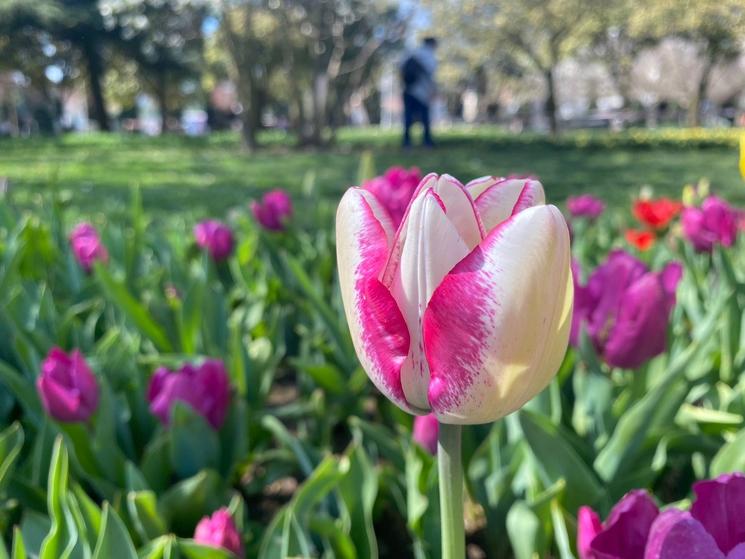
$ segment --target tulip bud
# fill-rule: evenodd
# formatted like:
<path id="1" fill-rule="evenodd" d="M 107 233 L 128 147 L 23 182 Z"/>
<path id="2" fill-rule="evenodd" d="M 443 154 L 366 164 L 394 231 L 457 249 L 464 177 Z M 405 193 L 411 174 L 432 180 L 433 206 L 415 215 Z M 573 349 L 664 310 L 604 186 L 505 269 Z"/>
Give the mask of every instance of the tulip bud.
<path id="1" fill-rule="evenodd" d="M 75 258 L 86 273 L 90 273 L 95 262 L 99 261 L 104 263 L 108 261 L 108 253 L 106 248 L 102 243 L 98 233 L 94 226 L 88 223 L 80 223 L 74 228 L 69 237 L 70 244 Z"/>
<path id="2" fill-rule="evenodd" d="M 579 508 L 577 518 L 577 550 L 580 559 L 593 559 L 593 555 L 591 552 L 591 544 L 594 539 L 602 530 L 602 524 L 599 517 L 595 511 L 589 507 L 585 506 Z"/>
<path id="3" fill-rule="evenodd" d="M 684 235 L 693 245 L 698 252 L 711 252 L 715 245 L 732 246 L 738 233 L 740 214 L 725 201 L 715 196 L 710 196 L 705 199 L 700 208 L 689 207 L 684 210 L 681 221 Z"/>
<path id="4" fill-rule="evenodd" d="M 605 262 L 590 275 L 586 286 L 576 285 L 577 294 L 575 307 L 573 343 L 577 344 L 580 325 L 584 323 L 598 353 L 609 365 L 627 368 L 636 368 L 649 359 L 663 352 L 666 346 L 668 320 L 675 303 L 675 292 L 682 275 L 682 267 L 677 261 L 669 264 L 659 273 L 650 273 L 644 263 L 622 250 L 614 250 Z"/>
<path id="5" fill-rule="evenodd" d="M 233 249 L 234 244 L 234 240 L 232 232 L 228 226 L 216 220 L 206 220 L 196 225 L 194 229 L 194 234 L 196 242 L 201 248 L 208 250 L 213 260 L 217 262 L 224 260 L 229 257 Z"/>
<path id="6" fill-rule="evenodd" d="M 408 170 L 402 167 L 391 167 L 383 175 L 367 181 L 361 187 L 373 193 L 388 213 L 396 228 L 403 219 L 406 210 L 417 187 L 421 180 L 421 174 L 418 168 L 414 167 Z"/>
<path id="7" fill-rule="evenodd" d="M 416 416 L 414 420 L 412 437 L 414 441 L 433 455 L 437 454 L 439 423 L 437 418 L 433 413 L 421 416 Z"/>
<path id="8" fill-rule="evenodd" d="M 260 202 L 255 201 L 251 202 L 251 209 L 256 220 L 266 229 L 272 231 L 281 231 L 285 229 L 285 225 L 288 219 L 292 216 L 293 212 L 292 200 L 288 194 L 282 188 L 265 193 Z"/>
<path id="9" fill-rule="evenodd" d="M 42 364 L 41 373 L 37 379 L 36 385 L 43 405 L 48 414 L 56 420 L 63 422 L 84 422 L 88 420 L 98 407 L 99 397 L 99 388 L 94 374 L 90 369 L 83 356 L 77 349 L 68 354 L 56 347 L 50 350 Z"/>
<path id="10" fill-rule="evenodd" d="M 230 401 L 230 387 L 229 378 L 222 362 L 218 360 L 208 360 L 198 366 L 186 365 L 174 373 L 163 367 L 158 369 L 150 380 L 147 396 L 151 412 L 167 425 L 170 421 L 172 408 L 176 400 L 185 403 L 205 418 L 216 431 L 221 427 L 225 419 Z"/>
<path id="11" fill-rule="evenodd" d="M 198 543 L 206 546 L 225 549 L 238 557 L 243 557 L 243 542 L 235 524 L 227 508 L 221 508 L 213 513 L 211 516 L 206 516 L 202 518 L 195 529 L 194 540 Z"/>
<path id="12" fill-rule="evenodd" d="M 570 213 L 574 217 L 583 217 L 591 220 L 595 220 L 604 212 L 605 204 L 599 199 L 591 195 L 582 195 L 575 197 L 569 197 L 567 200 L 567 207 Z"/>
<path id="13" fill-rule="evenodd" d="M 666 198 L 661 198 L 656 200 L 646 199 L 637 200 L 633 205 L 633 214 L 642 224 L 650 228 L 657 229 L 664 229 L 680 212 L 682 208 L 682 203 Z"/>
<path id="14" fill-rule="evenodd" d="M 419 415 L 432 411 L 441 423 L 468 424 L 491 422 L 521 407 L 548 384 L 564 358 L 571 322 L 572 294 L 568 228 L 558 208 L 544 205 L 543 187 L 536 180 L 483 177 L 464 186 L 452 177 L 430 174 L 420 184 L 397 231 L 391 217 L 374 193 L 362 188 L 350 188 L 342 199 L 336 216 L 337 256 L 343 303 L 357 355 L 370 378 L 385 395 L 403 409 Z"/>

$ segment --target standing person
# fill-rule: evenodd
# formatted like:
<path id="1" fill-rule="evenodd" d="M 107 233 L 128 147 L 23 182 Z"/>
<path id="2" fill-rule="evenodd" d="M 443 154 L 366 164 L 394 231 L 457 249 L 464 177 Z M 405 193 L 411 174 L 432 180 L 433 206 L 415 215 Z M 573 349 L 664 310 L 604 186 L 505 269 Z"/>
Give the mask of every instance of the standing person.
<path id="1" fill-rule="evenodd" d="M 438 41 L 433 37 L 427 37 L 422 42 L 421 46 L 406 56 L 401 66 L 401 77 L 403 89 L 404 117 L 404 128 L 403 145 L 408 148 L 411 144 L 410 128 L 417 121 L 421 122 L 424 128 L 423 145 L 433 147 L 430 125 L 430 109 L 436 93 L 435 75 L 437 64 L 435 53 Z"/>

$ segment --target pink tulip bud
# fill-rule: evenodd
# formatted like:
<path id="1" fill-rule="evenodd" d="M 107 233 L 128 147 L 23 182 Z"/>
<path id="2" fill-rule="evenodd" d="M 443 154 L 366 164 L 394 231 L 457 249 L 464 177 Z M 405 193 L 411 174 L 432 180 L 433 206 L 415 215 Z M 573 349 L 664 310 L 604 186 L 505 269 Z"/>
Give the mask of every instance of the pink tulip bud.
<path id="1" fill-rule="evenodd" d="M 74 228 L 69 237 L 70 244 L 75 258 L 86 273 L 90 273 L 95 262 L 99 261 L 104 263 L 108 261 L 108 253 L 106 248 L 102 243 L 98 233 L 93 225 L 84 222 L 79 224 Z"/>
<path id="2" fill-rule="evenodd" d="M 151 412 L 167 425 L 170 421 L 173 404 L 177 401 L 185 403 L 201 415 L 217 430 L 223 425 L 231 398 L 229 378 L 222 361 L 217 360 L 208 360 L 198 366 L 186 365 L 175 373 L 165 368 L 159 368 L 151 378 L 147 396 Z"/>
<path id="3" fill-rule="evenodd" d="M 591 551 L 591 544 L 594 539 L 602 530 L 602 524 L 598 515 L 591 507 L 584 506 L 579 509 L 577 517 L 577 549 L 580 559 L 593 559 L 593 555 Z"/>
<path id="4" fill-rule="evenodd" d="M 224 260 L 229 257 L 233 249 L 234 243 L 234 239 L 231 229 L 226 225 L 216 220 L 206 220 L 196 225 L 194 229 L 194 234 L 196 242 L 199 246 L 209 251 L 213 260 L 217 262 Z"/>
<path id="5" fill-rule="evenodd" d="M 36 382 L 37 389 L 44 407 L 48 414 L 55 419 L 62 422 L 83 422 L 88 420 L 98 407 L 99 397 L 99 388 L 94 374 L 90 369 L 83 356 L 77 349 L 68 354 L 57 347 L 50 350 L 42 364 L 41 373 Z"/>
<path id="6" fill-rule="evenodd" d="M 592 220 L 597 219 L 603 212 L 605 208 L 605 204 L 599 199 L 591 195 L 582 195 L 575 197 L 569 197 L 567 200 L 567 207 L 570 213 L 574 217 L 583 217 Z"/>
<path id="7" fill-rule="evenodd" d="M 227 508 L 221 508 L 213 513 L 212 515 L 203 517 L 198 524 L 195 530 L 194 539 L 197 543 L 207 546 L 224 549 L 232 553 L 238 557 L 243 557 L 243 542 L 235 524 Z"/>
<path id="8" fill-rule="evenodd" d="M 734 243 L 738 232 L 740 216 L 738 211 L 733 208 L 725 201 L 715 196 L 710 196 L 705 199 L 700 208 L 689 207 L 684 210 L 681 221 L 685 237 L 689 240 L 698 252 L 711 252 L 715 245 L 730 246 Z"/>
<path id="9" fill-rule="evenodd" d="M 396 228 L 403 219 L 406 210 L 421 180 L 421 174 L 419 168 L 413 167 L 408 170 L 402 167 L 390 167 L 383 176 L 376 177 L 365 182 L 361 187 L 373 193 L 388 213 Z"/>
<path id="10" fill-rule="evenodd" d="M 280 231 L 284 230 L 288 219 L 292 216 L 293 212 L 292 200 L 287 192 L 281 189 L 275 189 L 275 190 L 265 193 L 260 202 L 256 201 L 251 202 L 251 209 L 256 220 L 266 229 L 272 231 Z"/>
<path id="11" fill-rule="evenodd" d="M 413 440 L 433 455 L 437 454 L 439 425 L 437 418 L 433 413 L 421 416 L 416 416 L 414 420 L 413 429 Z"/>
<path id="12" fill-rule="evenodd" d="M 401 408 L 417 415 L 433 412 L 442 424 L 471 424 L 491 422 L 518 409 L 549 384 L 564 357 L 570 331 L 572 300 L 569 235 L 565 220 L 556 207 L 545 205 L 542 185 L 533 179 L 484 177 L 463 185 L 451 176 L 430 174 L 419 184 L 398 228 L 378 196 L 366 188 L 349 188 L 339 204 L 336 221 L 337 258 L 342 298 L 356 353 L 364 370 L 379 390 Z"/>

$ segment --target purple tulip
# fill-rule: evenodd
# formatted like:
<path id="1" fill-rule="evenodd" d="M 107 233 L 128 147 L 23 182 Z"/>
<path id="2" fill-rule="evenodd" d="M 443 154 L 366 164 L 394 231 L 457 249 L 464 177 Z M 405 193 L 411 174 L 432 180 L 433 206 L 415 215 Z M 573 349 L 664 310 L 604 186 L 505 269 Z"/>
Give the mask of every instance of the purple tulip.
<path id="1" fill-rule="evenodd" d="M 281 231 L 285 229 L 286 222 L 293 215 L 293 207 L 291 198 L 287 192 L 281 189 L 278 189 L 265 193 L 260 202 L 255 201 L 251 202 L 251 209 L 256 220 L 266 229 L 272 231 Z"/>
<path id="2" fill-rule="evenodd" d="M 204 249 L 208 250 L 214 261 L 218 262 L 224 260 L 229 257 L 232 252 L 234 244 L 234 240 L 232 232 L 228 226 L 217 220 L 206 220 L 196 225 L 194 229 L 194 235 L 197 244 Z"/>
<path id="3" fill-rule="evenodd" d="M 416 416 L 414 420 L 412 437 L 414 441 L 433 455 L 437 455 L 439 424 L 435 414 L 431 413 L 423 416 Z"/>
<path id="4" fill-rule="evenodd" d="M 84 222 L 77 225 L 72 231 L 69 236 L 69 241 L 75 258 L 86 273 L 90 273 L 95 262 L 99 261 L 104 263 L 108 261 L 108 253 L 106 248 L 102 243 L 99 235 L 95 227 L 89 223 Z"/>
<path id="5" fill-rule="evenodd" d="M 733 244 L 737 236 L 740 214 L 725 201 L 715 196 L 710 196 L 705 199 L 700 208 L 689 207 L 684 210 L 682 217 L 682 225 L 684 234 L 698 252 L 710 252 L 716 244 L 728 247 Z"/>
<path id="6" fill-rule="evenodd" d="M 612 509 L 605 523 L 601 524 L 596 513 L 590 507 L 582 507 L 579 512 L 577 542 L 580 559 L 642 559 L 650 530 L 659 513 L 657 506 L 649 494 L 642 490 L 635 490 L 626 494 Z"/>
<path id="7" fill-rule="evenodd" d="M 170 421 L 172 406 L 176 400 L 185 403 L 205 418 L 215 430 L 219 429 L 225 420 L 231 396 L 229 377 L 222 362 L 218 360 L 208 360 L 197 366 L 185 365 L 179 370 L 174 372 L 162 367 L 157 370 L 151 379 L 147 395 L 151 412 L 167 425 Z"/>
<path id="8" fill-rule="evenodd" d="M 398 227 L 403 219 L 407 208 L 422 178 L 420 170 L 416 167 L 408 169 L 403 167 L 395 166 L 388 169 L 385 174 L 366 181 L 361 187 L 372 192 L 389 214 L 393 222 L 394 227 Z"/>
<path id="9" fill-rule="evenodd" d="M 99 389 L 95 376 L 86 362 L 83 356 L 78 350 L 74 350 L 68 354 L 58 347 L 54 347 L 50 350 L 42 364 L 41 373 L 37 379 L 36 385 L 43 405 L 48 414 L 56 420 L 63 422 L 84 422 L 88 420 L 98 407 L 99 397 Z"/>
<path id="10" fill-rule="evenodd" d="M 689 512 L 673 509 L 663 512 L 652 525 L 644 559 L 745 559 L 745 476 L 741 473 L 723 474 L 714 480 L 700 481 L 692 487 L 697 497 Z"/>
<path id="11" fill-rule="evenodd" d="M 221 508 L 213 513 L 211 516 L 206 516 L 202 518 L 195 529 L 194 540 L 198 543 L 206 546 L 224 549 L 239 557 L 243 557 L 243 542 L 235 524 L 227 508 Z"/>
<path id="12" fill-rule="evenodd" d="M 595 220 L 604 212 L 605 204 L 600 199 L 588 194 L 575 197 L 569 197 L 567 200 L 567 207 L 570 213 L 574 217 L 583 217 L 591 220 Z"/>
<path id="13" fill-rule="evenodd" d="M 590 276 L 586 286 L 581 286 L 575 274 L 575 301 L 572 334 L 572 344 L 578 344 L 580 326 L 584 325 L 598 353 L 609 365 L 626 368 L 636 368 L 649 359 L 663 352 L 666 348 L 667 328 L 670 313 L 675 304 L 675 292 L 682 273 L 682 266 L 676 262 L 670 263 L 660 272 L 654 273 L 649 271 L 644 263 L 623 250 L 614 250 L 609 256 L 606 262 L 597 268 Z"/>

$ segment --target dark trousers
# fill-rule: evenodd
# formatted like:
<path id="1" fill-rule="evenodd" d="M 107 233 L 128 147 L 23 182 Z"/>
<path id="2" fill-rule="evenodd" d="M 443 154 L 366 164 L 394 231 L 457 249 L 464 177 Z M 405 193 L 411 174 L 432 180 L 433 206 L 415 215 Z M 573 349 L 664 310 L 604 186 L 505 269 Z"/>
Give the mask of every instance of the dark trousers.
<path id="1" fill-rule="evenodd" d="M 403 146 L 411 146 L 410 128 L 413 124 L 418 121 L 422 123 L 424 131 L 423 144 L 427 146 L 433 146 L 430 127 L 430 114 L 429 105 L 424 103 L 415 97 L 405 92 L 403 96 L 404 106 L 404 127 Z"/>

